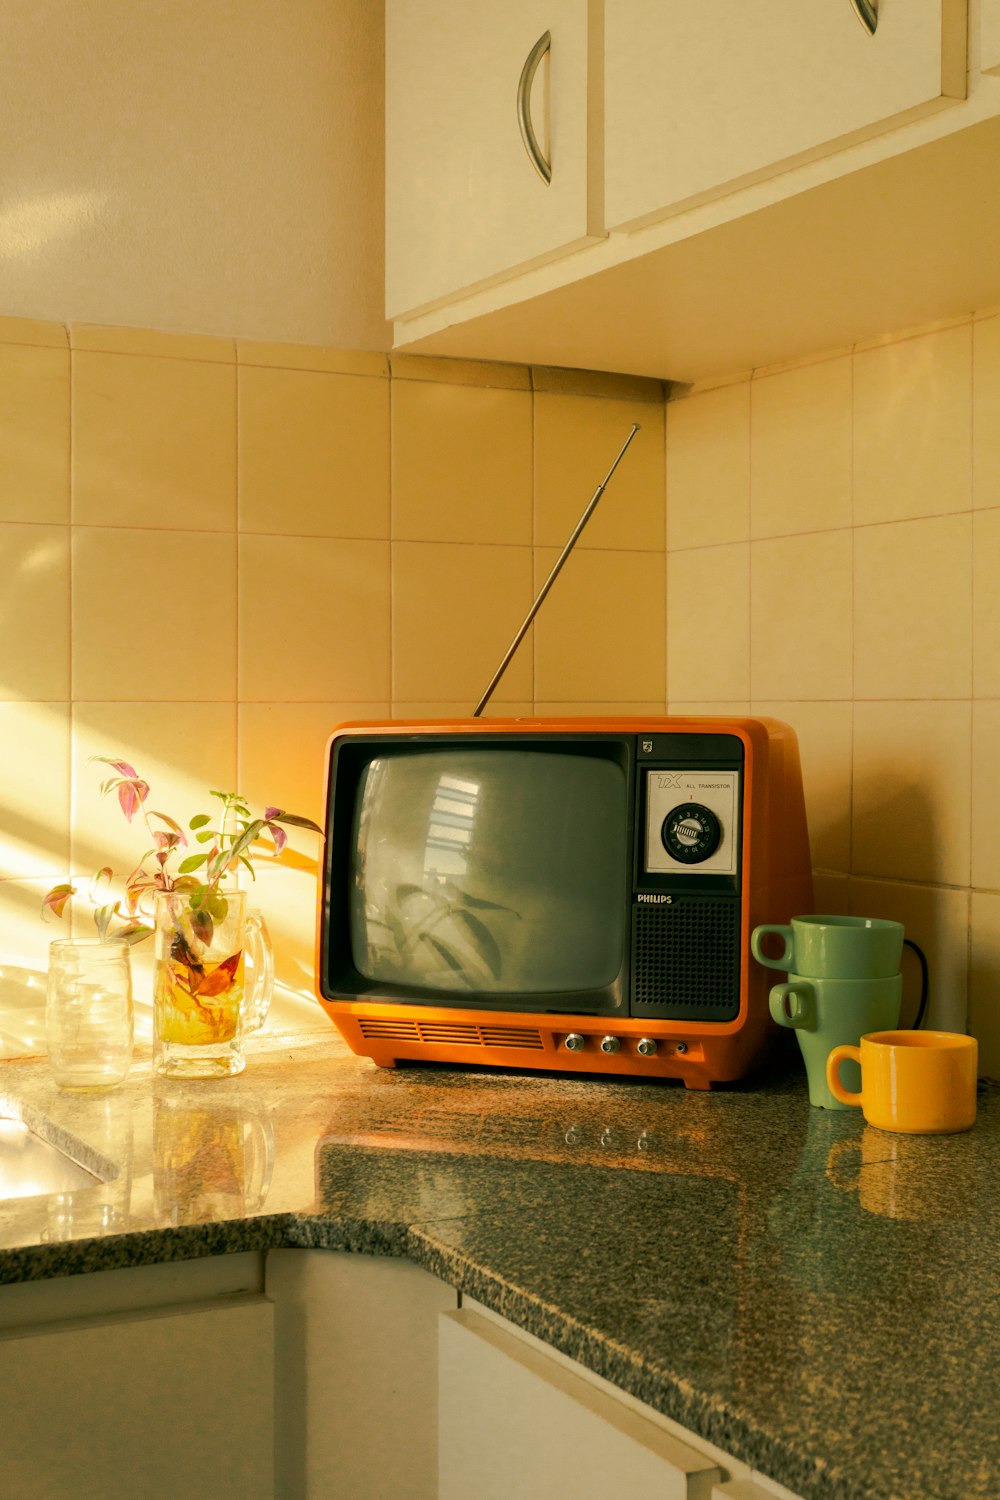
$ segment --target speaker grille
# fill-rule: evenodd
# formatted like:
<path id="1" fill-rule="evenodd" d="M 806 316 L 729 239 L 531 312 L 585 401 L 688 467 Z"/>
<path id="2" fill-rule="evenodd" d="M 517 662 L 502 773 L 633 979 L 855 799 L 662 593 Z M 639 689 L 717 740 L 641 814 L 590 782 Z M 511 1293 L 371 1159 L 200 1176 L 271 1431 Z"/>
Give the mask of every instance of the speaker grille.
<path id="1" fill-rule="evenodd" d="M 726 1021 L 737 1017 L 740 1000 L 740 899 L 683 898 L 668 906 L 634 906 L 632 953 L 632 1015 L 655 1019 Z"/>
<path id="2" fill-rule="evenodd" d="M 360 1017 L 358 1024 L 361 1035 L 367 1039 L 393 1041 L 410 1045 L 416 1044 L 431 1045 L 437 1044 L 543 1050 L 544 1044 L 540 1032 L 527 1028 L 486 1024 L 410 1021 L 403 1018 L 376 1018 Z"/>

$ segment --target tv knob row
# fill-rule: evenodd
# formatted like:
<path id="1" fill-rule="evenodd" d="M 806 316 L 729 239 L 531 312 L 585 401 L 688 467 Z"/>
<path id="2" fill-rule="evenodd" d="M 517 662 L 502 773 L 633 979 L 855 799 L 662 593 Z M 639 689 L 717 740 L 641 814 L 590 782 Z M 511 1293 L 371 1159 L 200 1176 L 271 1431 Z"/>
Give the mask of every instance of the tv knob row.
<path id="1" fill-rule="evenodd" d="M 599 1046 L 600 1050 L 607 1055 L 613 1055 L 621 1051 L 621 1039 L 612 1035 L 607 1035 L 600 1039 Z M 563 1044 L 566 1050 L 576 1053 L 582 1051 L 586 1046 L 586 1039 L 581 1033 L 571 1033 L 566 1036 Z M 641 1038 L 636 1045 L 636 1050 L 641 1057 L 654 1057 L 658 1050 L 656 1041 L 650 1038 Z"/>

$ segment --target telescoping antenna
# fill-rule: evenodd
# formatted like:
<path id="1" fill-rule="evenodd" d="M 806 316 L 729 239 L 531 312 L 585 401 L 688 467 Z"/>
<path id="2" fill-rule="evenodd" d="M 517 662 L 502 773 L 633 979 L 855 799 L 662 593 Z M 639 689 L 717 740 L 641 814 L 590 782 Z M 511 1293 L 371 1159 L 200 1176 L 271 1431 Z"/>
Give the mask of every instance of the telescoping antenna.
<path id="1" fill-rule="evenodd" d="M 599 484 L 510 645 L 487 688 L 473 712 L 473 717 L 479 717 L 493 694 L 523 638 L 568 558 L 629 446 L 640 429 L 640 424 L 633 423 L 630 432 L 603 480 Z"/>

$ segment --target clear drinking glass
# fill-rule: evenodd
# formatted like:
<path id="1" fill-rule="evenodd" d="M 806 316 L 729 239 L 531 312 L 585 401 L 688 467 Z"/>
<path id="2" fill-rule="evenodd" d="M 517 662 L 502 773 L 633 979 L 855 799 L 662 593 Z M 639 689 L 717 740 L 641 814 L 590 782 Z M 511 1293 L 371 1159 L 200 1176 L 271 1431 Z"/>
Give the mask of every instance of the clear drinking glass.
<path id="1" fill-rule="evenodd" d="M 269 941 L 260 916 L 247 913 L 244 891 L 214 892 L 208 899 L 190 892 L 159 892 L 155 898 L 154 1067 L 158 1074 L 169 1077 L 206 1078 L 229 1076 L 241 1072 L 245 1065 L 243 1034 L 264 1019 L 260 988 L 272 972 Z M 249 947 L 253 971 L 249 988 L 246 981 L 245 955 Z"/>
<path id="2" fill-rule="evenodd" d="M 129 945 L 123 941 L 83 941 L 61 940 L 50 943 L 46 1015 L 46 1034 L 50 1067 L 60 1088 L 75 1090 L 102 1090 L 121 1084 L 130 1069 L 133 1049 L 133 1010 Z"/>

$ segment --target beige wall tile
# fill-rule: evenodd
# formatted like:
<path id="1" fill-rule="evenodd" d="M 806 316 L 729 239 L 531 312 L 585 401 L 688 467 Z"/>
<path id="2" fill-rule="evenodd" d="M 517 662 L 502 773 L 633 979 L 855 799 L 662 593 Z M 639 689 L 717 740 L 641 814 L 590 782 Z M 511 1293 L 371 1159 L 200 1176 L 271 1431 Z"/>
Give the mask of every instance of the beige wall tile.
<path id="1" fill-rule="evenodd" d="M 398 721 L 407 720 L 414 721 L 444 719 L 462 719 L 470 717 L 474 706 L 468 700 L 452 701 L 398 701 L 393 704 L 391 717 Z M 494 697 L 486 705 L 481 716 L 487 718 L 532 717 L 537 710 L 530 701 L 498 700 Z"/>
<path id="2" fill-rule="evenodd" d="M 237 340 L 236 347 L 237 362 L 241 365 L 370 376 L 389 378 L 389 360 L 385 354 L 366 351 L 341 350 L 325 346 Z"/>
<path id="3" fill-rule="evenodd" d="M 0 342 L 0 520 L 20 522 L 45 522 L 66 524 L 69 520 L 70 426 L 70 356 L 65 348 L 30 347 Z"/>
<path id="4" fill-rule="evenodd" d="M 971 414 L 972 324 L 968 323 L 858 353 L 854 357 L 854 520 L 857 525 L 914 517 L 946 514 L 967 509 L 971 502 Z"/>
<path id="5" fill-rule="evenodd" d="M 847 876 L 823 871 L 813 872 L 813 906 L 816 913 L 850 915 L 849 880 Z"/>
<path id="6" fill-rule="evenodd" d="M 67 700 L 70 694 L 69 527 L 0 523 L 0 574 L 5 582 L 0 595 L 0 699 Z"/>
<path id="7" fill-rule="evenodd" d="M 239 372 L 239 524 L 242 531 L 275 534 L 383 538 L 389 536 L 389 381 L 357 375 L 246 367 Z"/>
<path id="8" fill-rule="evenodd" d="M 1000 505 L 1000 315 L 978 322 L 973 325 L 973 396 L 972 419 L 973 451 L 973 504 L 978 507 Z"/>
<path id="9" fill-rule="evenodd" d="M 669 554 L 667 562 L 667 701 L 742 701 L 750 698 L 749 626 L 750 550 L 748 542 Z"/>
<path id="10" fill-rule="evenodd" d="M 73 433 L 72 497 L 74 521 L 81 524 L 155 527 L 194 531 L 222 531 L 234 526 L 236 495 L 236 373 L 234 365 L 140 355 L 75 351 L 72 358 Z"/>
<path id="11" fill-rule="evenodd" d="M 973 518 L 973 689 L 976 696 L 1000 697 L 1000 508 L 978 511 Z"/>
<path id="12" fill-rule="evenodd" d="M 393 702 L 466 701 L 470 713 L 484 692 L 530 606 L 532 596 L 531 549 L 526 547 L 477 547 L 473 545 L 401 542 L 393 543 Z M 532 648 L 529 631 L 496 691 L 496 703 L 532 699 Z"/>
<path id="13" fill-rule="evenodd" d="M 1000 895 L 973 892 L 971 898 L 970 984 L 969 1030 L 979 1041 L 979 1075 L 1000 1080 Z"/>
<path id="14" fill-rule="evenodd" d="M 764 540 L 751 543 L 750 625 L 752 699 L 845 699 L 852 695 L 852 532 L 841 530 Z"/>
<path id="15" fill-rule="evenodd" d="M 390 621 L 389 543 L 384 541 L 301 537 L 241 536 L 239 543 L 239 699 L 268 702 L 382 701 L 389 697 Z"/>
<path id="16" fill-rule="evenodd" d="M 324 765 L 327 741 L 335 728 L 342 723 L 368 719 L 381 720 L 390 718 L 389 703 L 272 703 L 240 703 L 238 711 L 238 786 L 253 808 L 273 805 L 322 823 L 326 793 Z M 316 834 L 292 829 L 289 841 L 316 857 Z"/>
<path id="17" fill-rule="evenodd" d="M 853 704 L 848 702 L 762 701 L 754 699 L 753 714 L 773 717 L 789 724 L 795 729 L 799 745 L 813 868 L 848 873 L 851 868 L 851 815 L 853 728 Z"/>
<path id="18" fill-rule="evenodd" d="M 664 554 L 584 550 L 572 554 L 535 622 L 535 698 L 549 702 L 614 701 L 659 701 L 665 694 L 664 622 Z M 554 548 L 535 550 L 535 588 L 540 587 L 559 554 Z"/>
<path id="19" fill-rule="evenodd" d="M 728 702 L 718 700 L 708 702 L 672 700 L 668 704 L 668 711 L 670 715 L 689 717 L 693 716 L 700 717 L 746 717 L 751 715 L 751 706 L 749 700 L 735 700 Z"/>
<path id="20" fill-rule="evenodd" d="M 750 533 L 754 538 L 849 526 L 852 520 L 852 362 L 848 356 L 794 369 L 751 382 Z"/>
<path id="21" fill-rule="evenodd" d="M 47 876 L 53 881 L 64 876 L 69 867 L 70 714 L 68 704 L 0 701 L 0 879 Z"/>
<path id="22" fill-rule="evenodd" d="M 69 343 L 74 350 L 219 363 L 235 363 L 236 345 L 234 339 L 198 334 L 184 334 L 150 329 L 75 323 L 69 326 Z"/>
<path id="23" fill-rule="evenodd" d="M 919 882 L 968 886 L 970 876 L 971 754 L 971 704 L 967 702 L 857 702 L 854 715 L 853 872 Z"/>
<path id="24" fill-rule="evenodd" d="M 115 775 L 114 769 L 90 759 L 95 756 L 126 760 L 151 787 L 146 808 L 166 813 L 186 828 L 191 817 L 217 806 L 209 791 L 236 789 L 236 711 L 234 702 L 89 702 L 73 706 L 72 759 L 73 806 L 72 855 L 74 871 L 87 878 L 98 868 L 109 863 L 119 875 L 127 875 L 151 844 L 142 820 L 126 821 L 114 793 L 104 798 L 99 789 L 106 779 Z"/>
<path id="25" fill-rule="evenodd" d="M 534 403 L 535 540 L 537 545 L 563 547 L 636 422 L 640 427 L 580 538 L 579 548 L 617 548 L 662 550 L 665 544 L 664 439 L 663 407 L 639 401 L 536 392 Z"/>
<path id="26" fill-rule="evenodd" d="M 69 345 L 68 330 L 65 324 L 43 320 L 6 316 L 0 316 L 0 343 L 24 344 L 66 349 Z"/>
<path id="27" fill-rule="evenodd" d="M 76 527 L 73 534 L 73 698 L 105 701 L 216 701 L 234 697 L 236 648 L 236 538 L 215 533 Z"/>
<path id="28" fill-rule="evenodd" d="M 262 860 L 258 865 L 257 881 L 248 884 L 248 905 L 262 912 L 274 947 L 276 984 L 282 989 L 304 998 L 314 998 L 314 959 L 318 894 L 317 876 L 309 871 L 276 864 L 270 865 Z M 315 1022 L 317 1029 L 329 1029 L 330 1023 L 317 1003 Z"/>
<path id="29" fill-rule="evenodd" d="M 970 696 L 972 679 L 972 626 L 970 600 L 972 584 L 972 524 L 970 514 L 933 518 L 859 529 L 855 534 L 854 623 L 855 640 L 855 693 L 858 698 L 964 698 Z"/>
<path id="30" fill-rule="evenodd" d="M 974 701 L 972 712 L 972 850 L 971 879 L 973 887 L 1000 890 L 1000 779 L 996 773 L 1000 761 L 1000 700 Z"/>
<path id="31" fill-rule="evenodd" d="M 530 545 L 532 534 L 532 400 L 530 392 L 405 380 L 392 382 L 392 435 L 393 537 L 409 541 L 504 543 Z"/>
<path id="32" fill-rule="evenodd" d="M 669 403 L 666 410 L 666 466 L 667 544 L 670 549 L 705 546 L 744 540 L 749 536 L 750 502 L 750 381 L 745 381 Z"/>
<path id="33" fill-rule="evenodd" d="M 42 919 L 41 902 L 52 881 L 48 876 L 31 880 L 0 880 L 0 1058 L 32 1051 L 31 1040 L 40 1044 L 44 1036 L 44 1005 L 49 943 L 70 936 L 66 920 Z M 23 1040 L 30 1045 L 15 1045 Z"/>
<path id="34" fill-rule="evenodd" d="M 907 937 L 917 943 L 926 955 L 929 971 L 928 1004 L 923 1024 L 926 1028 L 965 1032 L 967 1027 L 969 893 L 965 890 L 948 890 L 937 887 L 852 879 L 850 914 L 903 922 Z M 901 967 L 904 983 L 901 1025 L 912 1025 L 920 1005 L 920 961 L 905 948 Z"/>
<path id="35" fill-rule="evenodd" d="M 535 703 L 535 713 L 540 717 L 584 716 L 611 717 L 633 716 L 658 718 L 666 714 L 665 702 L 652 700 L 631 702 L 604 701 L 559 701 L 543 700 Z"/>

